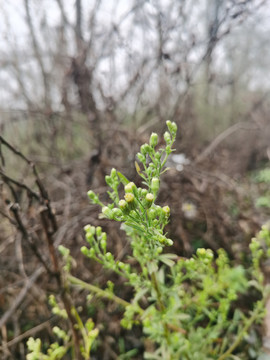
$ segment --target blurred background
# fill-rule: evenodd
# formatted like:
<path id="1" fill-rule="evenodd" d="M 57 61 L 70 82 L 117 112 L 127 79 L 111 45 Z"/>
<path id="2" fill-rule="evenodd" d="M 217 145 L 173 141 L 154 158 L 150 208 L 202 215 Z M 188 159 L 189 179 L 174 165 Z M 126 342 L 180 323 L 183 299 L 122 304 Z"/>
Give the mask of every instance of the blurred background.
<path id="1" fill-rule="evenodd" d="M 53 241 L 71 248 L 77 263 L 76 272 L 86 280 L 105 284 L 111 275 L 81 257 L 80 248 L 84 243 L 83 226 L 89 223 L 102 226 L 109 231 L 112 240 L 111 249 L 121 259 L 129 252 L 129 246 L 116 225 L 97 218 L 99 209 L 89 204 L 85 193 L 91 188 L 100 193 L 107 193 L 104 177 L 114 167 L 120 170 L 130 179 L 138 180 L 133 165 L 136 153 L 153 131 L 162 134 L 167 118 L 175 121 L 179 128 L 175 154 L 169 161 L 170 170 L 165 175 L 159 199 L 161 203 L 170 205 L 172 216 L 167 232 L 175 240 L 174 249 L 181 256 L 190 256 L 198 247 L 205 246 L 215 250 L 224 246 L 233 262 L 249 262 L 247 251 L 250 239 L 270 217 L 270 122 L 269 117 L 270 95 L 270 4 L 268 0 L 110 0 L 10 0 L 0 3 L 0 214 L 0 319 L 2 344 L 0 349 L 1 359 L 25 359 L 25 342 L 28 336 L 41 336 L 49 342 L 52 336 L 50 310 L 47 300 L 48 294 L 58 290 L 49 273 L 40 269 L 50 259 L 46 243 L 46 228 L 41 220 L 42 206 L 50 201 L 57 225 L 51 229 Z M 124 354 L 129 348 L 143 348 L 134 334 L 123 335 L 118 322 L 119 314 L 107 305 L 102 307 L 96 298 L 84 311 L 92 316 L 97 324 L 108 324 L 103 339 L 102 359 L 114 359 L 116 353 Z M 247 342 L 245 350 L 253 360 L 252 349 L 261 344 L 260 330 Z M 76 301 L 85 305 L 75 293 Z"/>

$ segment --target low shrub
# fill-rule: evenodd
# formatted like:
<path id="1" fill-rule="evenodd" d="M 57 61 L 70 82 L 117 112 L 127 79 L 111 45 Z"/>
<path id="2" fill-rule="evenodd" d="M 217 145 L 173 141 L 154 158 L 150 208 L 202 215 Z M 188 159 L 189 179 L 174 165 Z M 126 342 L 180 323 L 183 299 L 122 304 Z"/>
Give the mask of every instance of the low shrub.
<path id="1" fill-rule="evenodd" d="M 168 130 L 164 135 L 165 147 L 156 149 L 159 142 L 157 134 L 152 133 L 149 143 L 142 145 L 137 155 L 136 170 L 142 180 L 142 188 L 114 169 L 105 179 L 111 190 L 108 192 L 110 203 L 104 204 L 97 193 L 89 190 L 88 195 L 92 203 L 100 205 L 102 210 L 101 217 L 120 222 L 131 244 L 132 254 L 122 261 L 117 260 L 115 255 L 107 250 L 107 234 L 99 227 L 88 225 L 85 228 L 87 246 L 83 246 L 81 250 L 86 257 L 99 263 L 105 268 L 124 278 L 126 285 L 132 288 L 132 298 L 128 301 L 117 296 L 114 292 L 113 282 L 109 282 L 106 290 L 87 283 L 71 275 L 72 258 L 68 249 L 62 246 L 58 247 L 65 263 L 62 273 L 67 289 L 71 286 L 77 286 L 103 298 L 110 299 L 123 308 L 123 317 L 121 323 L 124 328 L 129 329 L 136 325 L 141 326 L 145 338 L 152 344 L 151 351 L 145 351 L 144 359 L 171 360 L 243 359 L 244 353 L 241 344 L 254 324 L 261 323 L 265 315 L 265 306 L 270 288 L 265 282 L 261 264 L 270 257 L 270 227 L 264 226 L 256 238 L 250 242 L 251 260 L 249 269 L 239 265 L 232 265 L 226 253 L 222 248 L 215 254 L 211 249 L 199 248 L 191 258 L 185 258 L 167 251 L 174 241 L 168 238 L 165 228 L 169 221 L 170 209 L 168 205 L 162 207 L 158 205 L 157 199 L 160 188 L 160 177 L 166 170 L 166 162 L 172 151 L 177 129 L 175 122 L 167 121 Z M 48 360 L 61 359 L 67 355 L 74 359 L 74 340 L 71 334 L 56 327 L 53 332 L 62 340 L 51 345 L 44 355 L 40 339 L 29 338 L 27 360 L 44 359 Z M 80 353 L 82 359 L 89 359 L 92 347 L 98 334 L 98 330 L 90 318 L 84 323 L 77 310 L 73 308 L 74 315 L 77 320 L 77 328 L 80 334 Z M 253 293 L 254 300 L 249 310 L 242 310 L 238 298 Z M 54 313 L 65 318 L 65 313 L 55 299 L 51 298 Z"/>

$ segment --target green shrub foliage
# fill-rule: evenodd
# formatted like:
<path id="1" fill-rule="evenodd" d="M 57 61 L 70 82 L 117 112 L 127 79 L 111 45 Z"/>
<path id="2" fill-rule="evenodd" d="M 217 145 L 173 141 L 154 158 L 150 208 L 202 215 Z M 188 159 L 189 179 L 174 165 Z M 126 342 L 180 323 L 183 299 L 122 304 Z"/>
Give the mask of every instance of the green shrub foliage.
<path id="1" fill-rule="evenodd" d="M 270 255 L 270 234 L 268 226 L 264 226 L 256 238 L 252 239 L 250 246 L 252 259 L 250 268 L 245 269 L 242 265 L 232 266 L 225 251 L 221 248 L 215 255 L 211 249 L 199 248 L 191 258 L 186 258 L 167 252 L 174 240 L 169 239 L 164 229 L 170 218 L 170 209 L 168 205 L 162 207 L 158 205 L 157 198 L 160 187 L 160 177 L 166 170 L 166 162 L 173 149 L 172 147 L 176 137 L 177 129 L 175 122 L 167 121 L 167 130 L 164 135 L 165 147 L 157 149 L 158 135 L 152 132 L 149 143 L 142 145 L 137 156 L 136 169 L 142 180 L 141 188 L 113 168 L 105 180 L 111 190 L 107 193 L 112 201 L 105 205 L 93 191 L 89 191 L 88 195 L 92 203 L 101 205 L 101 216 L 111 220 L 121 222 L 121 226 L 130 241 L 132 254 L 122 261 L 116 260 L 115 255 L 107 250 L 107 234 L 99 227 L 88 225 L 85 228 L 87 246 L 83 246 L 81 250 L 84 255 L 124 278 L 127 285 L 133 287 L 133 298 L 128 302 L 113 294 L 113 285 L 110 281 L 108 288 L 104 290 L 70 275 L 71 262 L 69 252 L 63 247 L 59 248 L 67 262 L 63 270 L 69 285 L 76 285 L 100 296 L 116 302 L 124 309 L 121 323 L 124 328 L 130 329 L 135 325 L 140 325 L 146 338 L 152 342 L 154 351 L 144 353 L 144 359 L 173 360 L 243 359 L 242 344 L 253 324 L 262 322 L 265 314 L 265 303 L 269 293 L 269 286 L 265 284 L 261 265 Z M 55 345 L 51 345 L 47 357 L 34 357 L 34 353 L 40 354 L 40 340 L 29 339 L 29 359 L 60 359 L 65 353 L 65 346 L 71 346 L 69 336 L 57 329 L 57 333 L 64 339 L 62 344 L 58 349 L 59 356 L 51 355 L 55 353 Z M 244 312 L 237 305 L 237 299 L 251 291 L 256 294 L 252 309 Z M 82 352 L 88 359 L 92 343 L 98 333 L 91 322 L 91 328 L 86 334 Z M 80 327 L 85 333 L 85 325 Z M 89 344 L 86 351 L 84 345 Z"/>

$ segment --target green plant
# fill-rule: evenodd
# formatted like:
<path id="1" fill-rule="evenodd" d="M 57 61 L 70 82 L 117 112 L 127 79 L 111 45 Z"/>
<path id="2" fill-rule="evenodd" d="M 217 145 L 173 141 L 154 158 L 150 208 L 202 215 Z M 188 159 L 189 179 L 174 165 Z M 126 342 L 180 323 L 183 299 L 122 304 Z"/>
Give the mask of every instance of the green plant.
<path id="1" fill-rule="evenodd" d="M 262 195 L 257 198 L 255 204 L 257 208 L 261 208 L 268 209 L 270 208 L 270 193 L 269 189 L 270 179 L 270 167 L 265 167 L 267 168 L 262 169 L 255 173 L 254 178 L 255 182 L 261 184 L 261 189 Z"/>
<path id="2" fill-rule="evenodd" d="M 71 358 L 77 360 L 76 356 L 74 340 L 72 336 L 72 331 L 66 331 L 55 325 L 53 332 L 59 340 L 51 344 L 46 351 L 46 355 L 43 351 L 43 345 L 40 338 L 36 338 L 38 339 L 28 338 L 27 345 L 29 352 L 26 357 L 27 360 L 61 360 L 67 353 L 71 353 Z M 88 318 L 84 324 L 76 308 L 72 305 L 71 311 L 72 315 L 76 321 L 75 325 L 71 324 L 70 327 L 75 326 L 77 331 L 81 335 L 80 352 L 79 356 L 83 359 L 86 360 L 90 358 L 90 351 L 99 331 L 95 326 L 91 318 Z M 70 271 L 72 263 L 72 258 L 68 249 L 60 245 L 59 250 L 64 260 L 65 264 L 62 269 L 61 275 L 65 285 L 65 292 L 70 288 L 66 278 Z M 67 312 L 62 305 L 58 303 L 54 295 L 49 295 L 49 303 L 52 308 L 52 313 L 65 320 L 67 320 L 68 316 Z"/>
<path id="3" fill-rule="evenodd" d="M 85 227 L 87 246 L 83 246 L 81 250 L 85 256 L 100 263 L 103 267 L 112 271 L 126 279 L 126 285 L 133 287 L 133 297 L 129 302 L 115 295 L 113 283 L 109 282 L 108 286 L 105 290 L 70 275 L 71 260 L 68 250 L 62 247 L 60 249 L 65 258 L 65 274 L 67 283 L 85 289 L 98 296 L 112 300 L 124 308 L 124 313 L 121 323 L 124 328 L 130 329 L 135 325 L 140 325 L 145 335 L 153 344 L 155 350 L 144 354 L 145 359 L 175 360 L 240 359 L 242 349 L 240 345 L 252 325 L 261 322 L 264 316 L 265 302 L 269 294 L 269 286 L 265 286 L 263 273 L 260 266 L 262 260 L 270 256 L 270 234 L 268 226 L 264 226 L 258 236 L 250 244 L 252 259 L 251 267 L 247 269 L 240 265 L 232 266 L 225 251 L 221 248 L 216 255 L 209 249 L 199 248 L 193 256 L 189 259 L 165 252 L 174 242 L 166 235 L 165 228 L 169 221 L 170 209 L 168 205 L 161 207 L 156 203 L 160 186 L 160 176 L 164 173 L 167 159 L 173 150 L 172 146 L 176 136 L 177 128 L 175 123 L 167 121 L 168 130 L 164 135 L 166 146 L 156 150 L 158 135 L 153 133 L 148 144 L 144 144 L 137 155 L 140 165 L 136 162 L 136 169 L 142 180 L 142 187 L 137 186 L 114 168 L 105 180 L 111 189 L 108 194 L 112 202 L 105 205 L 93 191 L 89 191 L 88 195 L 92 203 L 101 205 L 102 216 L 111 220 L 119 221 L 131 242 L 132 254 L 123 261 L 116 260 L 114 254 L 107 251 L 107 234 L 99 227 L 89 225 Z M 251 310 L 244 312 L 235 304 L 240 294 L 246 294 L 252 288 L 256 290 L 256 299 Z M 30 340 L 31 350 L 39 345 Z M 122 187 L 125 193 L 121 197 Z"/>

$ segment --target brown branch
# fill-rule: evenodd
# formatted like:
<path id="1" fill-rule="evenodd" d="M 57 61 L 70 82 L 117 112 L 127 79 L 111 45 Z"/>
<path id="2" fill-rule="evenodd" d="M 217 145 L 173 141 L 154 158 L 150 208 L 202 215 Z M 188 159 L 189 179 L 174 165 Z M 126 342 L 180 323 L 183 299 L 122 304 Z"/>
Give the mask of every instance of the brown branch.
<path id="1" fill-rule="evenodd" d="M 16 221 L 17 226 L 23 237 L 27 242 L 35 255 L 42 264 L 48 273 L 48 274 L 52 275 L 52 272 L 47 264 L 47 263 L 43 258 L 38 249 L 36 245 L 32 240 L 31 236 L 28 233 L 24 225 L 20 216 L 19 209 L 19 205 L 17 203 L 10 205 L 10 209 L 14 215 L 14 217 Z"/>
<path id="2" fill-rule="evenodd" d="M 24 287 L 22 288 L 19 294 L 9 308 L 0 319 L 0 328 L 5 325 L 5 324 L 14 313 L 24 299 L 28 293 L 32 286 L 38 278 L 44 271 L 44 269 L 40 267 L 32 274 L 32 276 L 26 279 Z"/>
<path id="3" fill-rule="evenodd" d="M 19 187 L 24 189 L 31 195 L 38 200 L 40 200 L 40 198 L 38 194 L 33 191 L 26 185 L 16 180 L 15 180 L 7 175 L 1 170 L 0 169 L 0 174 L 5 182 L 8 184 L 9 183 L 11 183 Z M 13 194 L 15 197 L 16 199 L 16 195 Z"/>
<path id="4" fill-rule="evenodd" d="M 5 344 L 6 347 L 8 348 L 15 345 L 23 340 L 32 336 L 39 332 L 45 328 L 53 322 L 56 322 L 58 318 L 58 317 L 54 315 L 54 316 L 38 325 L 32 328 L 17 336 Z"/>

